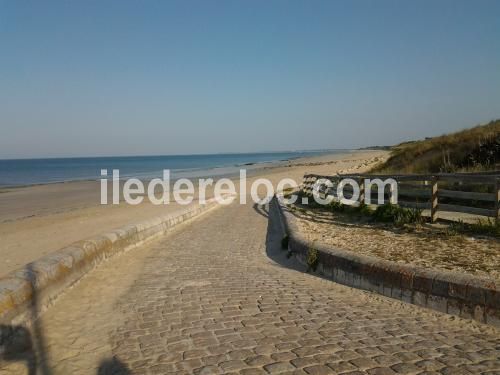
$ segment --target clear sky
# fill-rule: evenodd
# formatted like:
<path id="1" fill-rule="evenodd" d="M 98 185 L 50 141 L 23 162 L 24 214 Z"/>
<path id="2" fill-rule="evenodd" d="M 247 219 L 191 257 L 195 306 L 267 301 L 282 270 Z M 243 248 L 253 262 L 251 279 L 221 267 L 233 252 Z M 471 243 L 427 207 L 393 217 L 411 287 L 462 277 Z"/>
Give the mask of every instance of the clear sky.
<path id="1" fill-rule="evenodd" d="M 15 1 L 0 0 L 0 158 L 207 153 L 356 147 L 387 144 L 450 132 L 500 117 L 500 0 L 382 1 L 171 1 Z"/>

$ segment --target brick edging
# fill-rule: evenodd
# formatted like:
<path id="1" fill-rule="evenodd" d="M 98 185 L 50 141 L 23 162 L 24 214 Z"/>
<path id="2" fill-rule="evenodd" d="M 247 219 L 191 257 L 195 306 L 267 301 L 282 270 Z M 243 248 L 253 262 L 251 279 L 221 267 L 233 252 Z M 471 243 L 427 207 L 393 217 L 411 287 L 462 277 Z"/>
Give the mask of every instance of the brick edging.
<path id="1" fill-rule="evenodd" d="M 289 249 L 301 263 L 306 263 L 308 249 L 313 248 L 318 250 L 318 263 L 317 272 L 336 282 L 349 286 L 378 293 L 382 295 L 464 318 L 471 319 L 494 326 L 500 327 L 500 284 L 494 280 L 457 273 L 425 268 L 418 266 L 397 263 L 349 251 L 332 248 L 321 244 L 314 244 L 306 240 L 300 233 L 297 228 L 295 216 L 275 197 L 271 203 L 279 212 L 283 228 L 289 239 L 288 243 Z"/>
<path id="2" fill-rule="evenodd" d="M 13 324 L 28 323 L 66 289 L 72 285 L 100 263 L 118 253 L 129 250 L 157 237 L 162 235 L 177 225 L 202 213 L 217 205 L 216 199 L 210 199 L 203 205 L 198 204 L 178 212 L 123 227 L 119 229 L 85 240 L 79 241 L 28 264 L 24 267 L 8 274 L 0 279 L 0 324 Z"/>

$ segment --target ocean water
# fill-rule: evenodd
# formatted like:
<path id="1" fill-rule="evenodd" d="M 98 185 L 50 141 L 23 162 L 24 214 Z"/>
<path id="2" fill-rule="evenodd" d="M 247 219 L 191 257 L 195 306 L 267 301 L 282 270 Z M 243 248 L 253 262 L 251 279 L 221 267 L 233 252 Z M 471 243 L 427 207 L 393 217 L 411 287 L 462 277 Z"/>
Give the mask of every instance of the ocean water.
<path id="1" fill-rule="evenodd" d="M 83 180 L 96 180 L 101 178 L 101 169 L 107 169 L 110 177 L 113 169 L 120 169 L 120 178 L 135 177 L 145 179 L 161 177 L 164 169 L 170 169 L 172 178 L 189 177 L 205 177 L 237 174 L 240 168 L 254 169 L 260 163 L 278 162 L 295 159 L 301 157 L 316 156 L 327 153 L 342 152 L 342 151 L 305 151 L 301 152 L 280 152 L 233 154 L 185 155 L 113 157 L 67 158 L 0 160 L 0 187 L 23 186 L 28 185 Z"/>

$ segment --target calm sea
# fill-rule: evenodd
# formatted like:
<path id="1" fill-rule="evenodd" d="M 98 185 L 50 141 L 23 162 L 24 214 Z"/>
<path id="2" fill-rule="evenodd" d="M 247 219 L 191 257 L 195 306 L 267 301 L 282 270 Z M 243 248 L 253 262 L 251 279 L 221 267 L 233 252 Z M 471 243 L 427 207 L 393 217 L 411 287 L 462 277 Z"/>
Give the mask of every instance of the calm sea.
<path id="1" fill-rule="evenodd" d="M 161 177 L 164 169 L 170 169 L 172 178 L 218 176 L 236 174 L 241 167 L 251 169 L 261 163 L 285 161 L 303 157 L 325 154 L 325 151 L 307 151 L 302 152 L 284 152 L 233 154 L 187 155 L 157 156 L 111 157 L 77 158 L 28 159 L 0 160 L 0 187 L 29 185 L 81 180 L 95 180 L 100 178 L 100 169 L 107 169 L 110 176 L 112 169 L 120 169 L 120 178 L 133 177 L 145 179 Z M 340 152 L 344 151 L 328 151 L 328 153 Z"/>

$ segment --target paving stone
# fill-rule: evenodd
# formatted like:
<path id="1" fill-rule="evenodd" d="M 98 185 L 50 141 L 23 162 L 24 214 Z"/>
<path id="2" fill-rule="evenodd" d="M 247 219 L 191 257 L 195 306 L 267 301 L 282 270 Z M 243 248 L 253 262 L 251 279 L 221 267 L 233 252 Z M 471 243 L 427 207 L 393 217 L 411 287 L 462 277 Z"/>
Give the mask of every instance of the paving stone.
<path id="1" fill-rule="evenodd" d="M 326 364 L 336 372 L 334 373 L 342 373 L 349 372 L 357 369 L 356 368 L 352 363 L 351 363 L 344 361 L 340 361 L 342 362 L 332 363 L 331 363 Z"/>
<path id="2" fill-rule="evenodd" d="M 289 361 L 297 357 L 293 352 L 278 352 L 280 353 L 275 353 L 271 354 L 271 358 L 276 361 Z"/>
<path id="3" fill-rule="evenodd" d="M 279 373 L 286 371 L 294 370 L 295 369 L 293 365 L 288 362 L 274 362 L 276 363 L 269 364 L 264 366 L 264 368 L 267 372 L 272 374 Z"/>
<path id="4" fill-rule="evenodd" d="M 267 356 L 263 355 L 258 355 L 246 359 L 245 361 L 248 365 L 253 367 L 256 366 L 262 366 L 275 362 L 274 360 Z"/>
<path id="5" fill-rule="evenodd" d="M 447 366 L 449 367 L 444 367 L 443 369 L 439 370 L 440 373 L 444 375 L 469 375 L 472 373 L 470 372 L 464 368 L 460 368 L 452 366 Z"/>
<path id="6" fill-rule="evenodd" d="M 308 366 L 318 363 L 318 361 L 313 357 L 300 357 L 302 358 L 298 358 L 291 360 L 291 362 L 294 366 L 298 368 L 302 368 Z"/>
<path id="7" fill-rule="evenodd" d="M 238 349 L 236 350 L 235 350 L 228 352 L 226 356 L 230 359 L 232 360 L 236 359 L 240 359 L 243 360 L 249 357 L 251 357 L 255 355 L 254 351 L 253 351 L 249 349 Z"/>
<path id="8" fill-rule="evenodd" d="M 277 224 L 256 213 L 252 206 L 230 205 L 205 215 L 146 247 L 128 252 L 102 265 L 63 296 L 42 317 L 51 328 L 45 333 L 49 348 L 61 347 L 59 353 L 49 353 L 54 374 L 88 374 L 88 368 L 97 368 L 96 353 L 119 358 L 132 374 L 199 374 L 238 373 L 247 375 L 269 373 L 310 374 L 344 373 L 383 374 L 436 374 L 485 373 L 499 371 L 500 337 L 498 330 L 403 303 L 340 285 L 293 269 L 305 270 L 280 249 L 280 237 L 273 238 Z M 107 284 L 117 285 L 105 292 Z M 69 357 L 63 353 L 75 353 L 75 357 Z M 117 269 L 116 264 L 122 264 L 123 269 Z"/>
<path id="9" fill-rule="evenodd" d="M 248 367 L 246 363 L 240 360 L 228 360 L 230 361 L 225 361 L 220 363 L 219 366 L 221 368 L 225 371 L 235 371 L 243 369 L 247 367 Z"/>
<path id="10" fill-rule="evenodd" d="M 368 369 L 367 372 L 369 375 L 391 375 L 396 374 L 392 369 L 385 367 L 378 367 L 376 368 Z"/>
<path id="11" fill-rule="evenodd" d="M 352 364 L 357 368 L 359 369 L 363 369 L 363 370 L 375 367 L 377 364 L 375 361 L 370 358 L 361 357 L 348 361 Z"/>
<path id="12" fill-rule="evenodd" d="M 314 365 L 316 366 L 312 366 L 304 368 L 304 370 L 307 374 L 314 375 L 323 375 L 334 374 L 333 370 L 329 367 L 324 365 Z"/>
<path id="13" fill-rule="evenodd" d="M 251 368 L 249 369 L 244 369 L 240 371 L 240 374 L 243 375 L 263 375 L 268 373 L 264 370 L 260 368 Z"/>
<path id="14" fill-rule="evenodd" d="M 210 365 L 208 366 L 204 366 L 194 370 L 193 373 L 196 375 L 206 375 L 217 374 L 221 374 L 223 373 L 221 369 L 218 366 L 214 365 Z"/>
<path id="15" fill-rule="evenodd" d="M 396 373 L 405 374 L 418 373 L 420 370 L 417 366 L 412 363 L 401 363 L 391 366 L 391 370 L 392 368 Z"/>
<path id="16" fill-rule="evenodd" d="M 383 355 L 374 357 L 373 356 L 373 360 L 377 362 L 380 365 L 389 367 L 393 365 L 401 362 L 402 361 L 398 358 L 394 356 L 388 355 Z"/>

